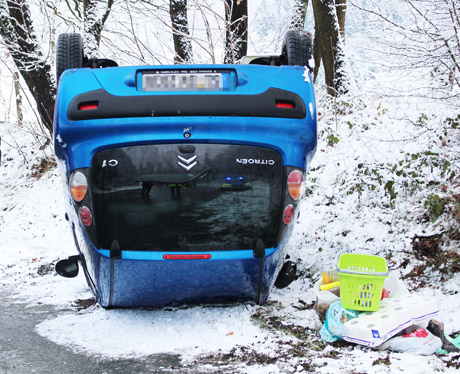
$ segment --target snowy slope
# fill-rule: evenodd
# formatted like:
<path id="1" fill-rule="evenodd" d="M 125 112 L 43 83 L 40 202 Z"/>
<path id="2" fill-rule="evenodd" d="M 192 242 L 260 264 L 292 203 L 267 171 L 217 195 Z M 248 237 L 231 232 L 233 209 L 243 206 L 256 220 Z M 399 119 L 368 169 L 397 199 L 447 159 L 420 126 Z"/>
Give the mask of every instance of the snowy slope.
<path id="1" fill-rule="evenodd" d="M 387 356 L 387 352 L 377 353 L 352 345 L 341 347 L 324 346 L 316 336 L 321 324 L 313 308 L 315 296 L 311 286 L 322 270 L 334 267 L 340 253 L 355 252 L 385 255 L 396 273 L 409 271 L 397 267 L 411 250 L 411 238 L 417 233 L 431 228 L 417 223 L 414 201 L 401 201 L 395 210 L 387 205 L 388 196 L 366 192 L 358 199 L 356 194 L 348 195 L 341 184 L 353 178 L 354 166 L 363 162 L 388 160 L 406 148 L 419 149 L 426 147 L 424 135 L 417 136 L 415 141 L 407 142 L 407 136 L 414 137 L 414 130 L 391 119 L 392 111 L 401 110 L 394 104 L 388 104 L 388 112 L 369 130 L 350 130 L 343 125 L 347 121 L 374 122 L 376 108 L 358 110 L 341 118 L 337 135 L 339 142 L 332 147 L 327 145 L 328 137 L 322 137 L 309 176 L 308 196 L 303 201 L 300 219 L 289 245 L 291 257 L 299 262 L 300 278 L 285 290 L 274 290 L 267 306 L 200 307 L 154 311 L 107 311 L 93 305 L 82 312 L 68 310 L 68 306 L 91 297 L 82 275 L 75 280 L 63 279 L 53 274 L 51 264 L 75 251 L 64 217 L 61 179 L 55 167 L 38 178 L 32 176 L 43 155 L 32 151 L 35 147 L 33 137 L 11 124 L 2 124 L 7 133 L 2 136 L 1 196 L 0 219 L 1 286 L 16 294 L 19 302 L 52 304 L 63 310 L 60 316 L 36 326 L 38 333 L 57 343 L 88 354 L 117 357 L 144 357 L 156 353 L 181 352 L 183 359 L 196 365 L 212 362 L 211 357 L 230 353 L 244 357 L 247 350 L 256 352 L 264 358 L 250 367 L 236 366 L 243 372 L 271 373 L 286 372 L 309 372 L 304 367 L 316 367 L 317 372 L 352 371 L 381 372 L 381 366 L 372 363 Z M 415 292 L 436 297 L 440 306 L 440 320 L 444 321 L 448 333 L 460 331 L 460 322 L 455 316 L 460 304 L 457 292 L 460 278 L 458 274 L 445 283 L 420 288 Z M 406 372 L 431 372 L 439 367 L 447 369 L 441 357 L 415 357 L 409 354 L 391 354 L 388 359 L 391 370 L 402 369 Z M 323 106 L 321 125 L 333 118 Z M 303 352 L 300 358 L 292 354 L 293 347 Z M 21 146 L 17 149 L 11 146 L 16 142 Z"/>

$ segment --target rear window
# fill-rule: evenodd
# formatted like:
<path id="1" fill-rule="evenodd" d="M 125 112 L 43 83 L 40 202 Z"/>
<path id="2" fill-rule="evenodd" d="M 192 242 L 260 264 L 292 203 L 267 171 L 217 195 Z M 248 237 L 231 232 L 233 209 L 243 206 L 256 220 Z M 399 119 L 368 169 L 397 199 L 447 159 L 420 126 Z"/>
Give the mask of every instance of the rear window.
<path id="1" fill-rule="evenodd" d="M 109 248 L 113 240 L 117 239 L 122 250 L 151 251 L 202 251 L 252 249 L 257 238 L 262 238 L 267 248 L 275 246 L 279 226 L 281 211 L 283 169 L 281 156 L 274 150 L 248 146 L 196 144 L 192 145 L 147 145 L 104 150 L 95 155 L 92 162 L 92 187 L 95 218 L 98 239 L 102 248 Z"/>

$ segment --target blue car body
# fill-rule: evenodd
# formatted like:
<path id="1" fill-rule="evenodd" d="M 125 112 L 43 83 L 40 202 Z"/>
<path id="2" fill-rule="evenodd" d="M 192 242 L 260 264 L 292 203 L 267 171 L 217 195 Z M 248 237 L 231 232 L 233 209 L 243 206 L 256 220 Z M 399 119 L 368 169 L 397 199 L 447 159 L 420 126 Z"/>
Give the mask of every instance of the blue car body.
<path id="1" fill-rule="evenodd" d="M 287 180 L 293 169 L 304 173 L 316 150 L 317 122 L 313 87 L 306 68 L 295 66 L 214 65 L 170 66 L 136 66 L 99 69 L 67 69 L 60 79 L 54 117 L 55 153 L 66 182 L 67 212 L 86 277 L 98 303 L 104 307 L 159 307 L 200 303 L 266 302 L 285 257 L 285 244 L 292 229 L 292 223 L 284 223 L 286 214 L 297 217 L 298 199 L 290 195 Z M 87 190 L 81 201 L 76 201 L 70 190 L 77 171 L 86 177 Z M 224 180 L 242 175 L 246 188 L 222 188 Z"/>

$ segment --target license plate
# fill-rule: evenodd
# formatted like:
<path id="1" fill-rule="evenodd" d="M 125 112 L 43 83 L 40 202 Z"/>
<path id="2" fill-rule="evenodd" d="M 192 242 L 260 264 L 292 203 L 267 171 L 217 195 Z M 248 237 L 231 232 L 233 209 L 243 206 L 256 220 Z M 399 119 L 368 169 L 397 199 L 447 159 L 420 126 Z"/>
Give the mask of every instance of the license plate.
<path id="1" fill-rule="evenodd" d="M 234 75 L 228 70 L 189 70 L 185 71 L 177 70 L 159 70 L 155 71 L 142 72 L 142 91 L 153 92 L 166 92 L 189 91 L 229 91 L 233 86 L 231 77 Z"/>

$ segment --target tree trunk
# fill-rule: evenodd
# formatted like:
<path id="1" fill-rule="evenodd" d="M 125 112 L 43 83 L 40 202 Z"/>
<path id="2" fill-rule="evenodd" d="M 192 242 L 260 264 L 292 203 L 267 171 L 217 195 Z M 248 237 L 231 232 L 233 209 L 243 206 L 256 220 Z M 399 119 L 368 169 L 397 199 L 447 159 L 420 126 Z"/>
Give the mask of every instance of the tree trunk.
<path id="1" fill-rule="evenodd" d="M 303 30 L 304 28 L 305 21 L 309 0 L 295 0 L 293 12 L 293 16 L 291 22 L 290 29 L 297 30 Z"/>
<path id="2" fill-rule="evenodd" d="M 340 33 L 343 42 L 345 42 L 345 24 L 346 16 L 347 4 L 347 0 L 335 0 L 336 8 L 337 15 Z"/>
<path id="3" fill-rule="evenodd" d="M 18 127 L 22 127 L 23 118 L 22 109 L 22 98 L 20 90 L 20 86 L 19 79 L 20 79 L 19 74 L 16 70 L 13 75 L 14 88 L 15 92 L 17 119 L 17 123 Z"/>
<path id="4" fill-rule="evenodd" d="M 248 24 L 248 0 L 225 0 L 226 33 L 226 43 L 225 47 L 226 49 L 224 63 L 235 63 L 247 54 Z"/>
<path id="5" fill-rule="evenodd" d="M 36 103 L 38 112 L 41 120 L 43 124 L 51 134 L 53 130 L 53 120 L 55 96 L 55 83 L 51 73 L 51 67 L 42 57 L 38 46 L 33 28 L 30 10 L 25 0 L 0 0 L 0 33 L 20 73 L 27 85 Z"/>
<path id="6" fill-rule="evenodd" d="M 190 63 L 192 60 L 192 48 L 188 25 L 187 6 L 187 0 L 170 0 L 170 15 L 173 32 L 173 37 L 175 52 L 176 54 L 174 59 L 176 63 Z"/>
<path id="7" fill-rule="evenodd" d="M 99 15 L 98 6 L 99 0 L 83 0 L 84 28 L 84 43 L 85 55 L 89 58 L 97 58 L 98 51 L 102 32 L 105 23 L 111 11 L 114 0 L 107 0 L 107 6 L 101 16 Z"/>
<path id="8" fill-rule="evenodd" d="M 347 92 L 348 88 L 348 78 L 344 70 L 345 62 L 344 47 L 341 35 L 345 30 L 345 12 L 346 0 L 337 0 L 340 10 L 341 15 L 338 16 L 336 4 L 336 0 L 312 0 L 315 22 L 314 58 L 315 62 L 314 75 L 314 79 L 316 80 L 322 61 L 325 73 L 325 80 L 328 94 L 334 96 L 338 96 Z M 339 25 L 340 16 L 343 19 Z"/>

